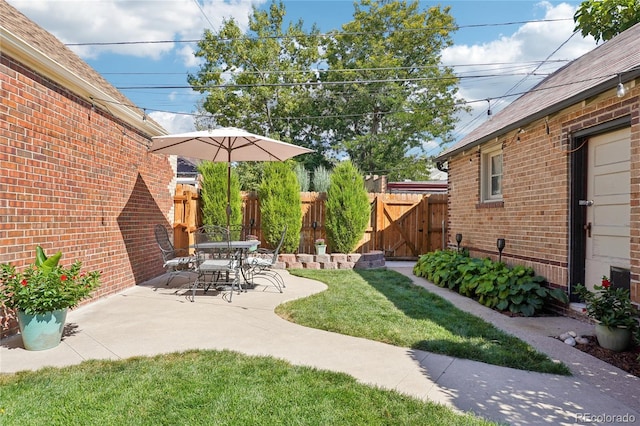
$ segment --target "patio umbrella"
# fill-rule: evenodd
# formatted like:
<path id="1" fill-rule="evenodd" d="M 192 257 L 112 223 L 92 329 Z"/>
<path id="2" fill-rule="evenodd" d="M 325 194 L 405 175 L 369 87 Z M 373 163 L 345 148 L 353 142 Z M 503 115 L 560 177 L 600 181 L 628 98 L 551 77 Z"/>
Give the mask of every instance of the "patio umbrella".
<path id="1" fill-rule="evenodd" d="M 230 223 L 230 189 L 231 163 L 242 161 L 282 161 L 304 153 L 314 152 L 313 150 L 251 133 L 239 128 L 228 127 L 209 130 L 153 137 L 150 152 L 177 155 L 208 160 L 215 162 L 227 162 L 227 227 Z"/>

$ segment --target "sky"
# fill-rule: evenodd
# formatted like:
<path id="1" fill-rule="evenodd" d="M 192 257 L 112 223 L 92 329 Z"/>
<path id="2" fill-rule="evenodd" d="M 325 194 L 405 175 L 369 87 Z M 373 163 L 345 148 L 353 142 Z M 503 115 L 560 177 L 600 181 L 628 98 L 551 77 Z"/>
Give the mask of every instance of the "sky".
<path id="1" fill-rule="evenodd" d="M 267 8 L 271 1 L 259 0 L 7 0 L 10 4 L 66 44 L 133 102 L 172 134 L 194 130 L 193 113 L 202 95 L 187 88 L 144 88 L 144 86 L 188 86 L 186 74 L 198 72 L 199 63 L 193 54 L 197 44 L 187 41 L 200 39 L 205 30 L 217 30 L 225 19 L 234 18 L 241 28 L 246 28 L 252 7 Z M 472 110 L 461 115 L 453 136 L 457 141 L 490 117 L 486 111 L 497 112 L 558 68 L 596 47 L 595 39 L 574 33 L 573 15 L 580 1 L 530 1 L 518 0 L 502 1 L 446 0 L 441 2 L 419 1 L 421 11 L 436 5 L 449 7 L 459 29 L 451 34 L 455 44 L 442 52 L 442 63 L 453 67 L 456 74 L 461 77 L 459 95 Z M 302 20 L 308 29 L 315 23 L 322 33 L 337 29 L 353 19 L 353 0 L 284 0 L 286 18 L 295 21 Z M 435 141 L 425 141 L 423 145 L 428 155 L 436 155 L 441 149 Z M 157 43 L 108 43 L 145 41 Z"/>

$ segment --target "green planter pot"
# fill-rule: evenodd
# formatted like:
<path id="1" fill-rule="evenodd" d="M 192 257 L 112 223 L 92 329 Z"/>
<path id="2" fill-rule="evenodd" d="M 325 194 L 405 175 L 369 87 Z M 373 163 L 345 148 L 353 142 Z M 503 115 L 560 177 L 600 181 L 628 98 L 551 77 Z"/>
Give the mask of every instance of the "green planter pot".
<path id="1" fill-rule="evenodd" d="M 316 245 L 315 247 L 317 256 L 318 255 L 325 255 L 326 253 L 326 245 Z"/>
<path id="2" fill-rule="evenodd" d="M 20 331 L 25 349 L 35 351 L 50 349 L 55 347 L 60 343 L 67 314 L 67 309 L 53 311 L 48 313 L 31 315 L 18 310 L 17 317 Z"/>
<path id="3" fill-rule="evenodd" d="M 599 345 L 604 348 L 617 352 L 621 352 L 628 348 L 631 341 L 632 334 L 630 329 L 625 327 L 610 327 L 599 324 L 595 324 L 595 332 Z"/>

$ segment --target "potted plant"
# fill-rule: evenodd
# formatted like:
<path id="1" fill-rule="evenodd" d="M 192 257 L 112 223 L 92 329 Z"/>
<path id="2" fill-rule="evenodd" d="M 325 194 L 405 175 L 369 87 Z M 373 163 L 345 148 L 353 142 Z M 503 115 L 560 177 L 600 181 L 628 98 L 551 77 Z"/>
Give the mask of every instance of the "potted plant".
<path id="1" fill-rule="evenodd" d="M 324 239 L 322 238 L 318 238 L 320 239 L 316 239 L 314 244 L 315 246 L 316 254 L 319 255 L 325 255 L 326 253 L 326 244 Z"/>
<path id="2" fill-rule="evenodd" d="M 638 327 L 638 321 L 636 317 L 638 313 L 631 302 L 628 290 L 613 287 L 609 278 L 603 275 L 601 285 L 594 285 L 594 291 L 590 291 L 583 285 L 576 286 L 576 291 L 579 297 L 586 302 L 586 314 L 596 322 L 595 331 L 598 343 L 602 347 L 616 351 L 624 351 L 629 345 L 633 334 Z"/>
<path id="3" fill-rule="evenodd" d="M 5 321 L 11 310 L 15 311 L 24 346 L 29 350 L 44 350 L 57 346 L 60 342 L 67 311 L 89 296 L 91 292 L 99 286 L 100 271 L 81 272 L 81 262 L 77 260 L 68 268 L 58 265 L 63 253 L 58 252 L 48 258 L 42 248 L 37 246 L 35 262 L 20 272 L 11 264 L 0 264 L 0 302 L 4 309 Z"/>
<path id="4" fill-rule="evenodd" d="M 249 234 L 246 236 L 246 240 L 249 241 L 259 241 L 259 239 L 257 235 Z M 252 247 L 251 247 L 247 250 L 250 252 L 255 252 L 257 249 L 257 245 Z"/>

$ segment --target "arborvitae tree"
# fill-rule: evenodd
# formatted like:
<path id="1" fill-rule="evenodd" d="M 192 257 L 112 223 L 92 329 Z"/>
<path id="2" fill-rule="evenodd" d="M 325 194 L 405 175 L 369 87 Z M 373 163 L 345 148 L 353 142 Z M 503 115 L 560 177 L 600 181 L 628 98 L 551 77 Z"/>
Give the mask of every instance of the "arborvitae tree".
<path id="1" fill-rule="evenodd" d="M 340 164 L 333 169 L 327 194 L 327 199 L 325 207 L 326 215 L 326 230 L 330 251 L 335 252 L 348 253 L 353 251 L 366 230 L 370 215 L 370 204 L 362 175 L 349 160 Z"/>
<path id="2" fill-rule="evenodd" d="M 227 163 L 216 163 L 208 161 L 204 161 L 198 166 L 198 170 L 202 175 L 202 187 L 201 194 L 202 204 L 203 224 L 225 226 L 227 225 Z M 231 208 L 230 225 L 240 225 L 242 221 L 242 216 L 241 212 L 242 202 L 237 175 L 232 169 L 230 186 L 231 196 L 230 202 Z"/>
<path id="3" fill-rule="evenodd" d="M 263 179 L 258 190 L 260 205 L 262 236 L 270 245 L 275 246 L 279 242 L 283 228 L 287 225 L 287 232 L 280 252 L 289 253 L 294 253 L 299 246 L 300 232 L 302 225 L 302 210 L 299 184 L 291 162 L 272 162 L 265 165 L 263 173 Z"/>

